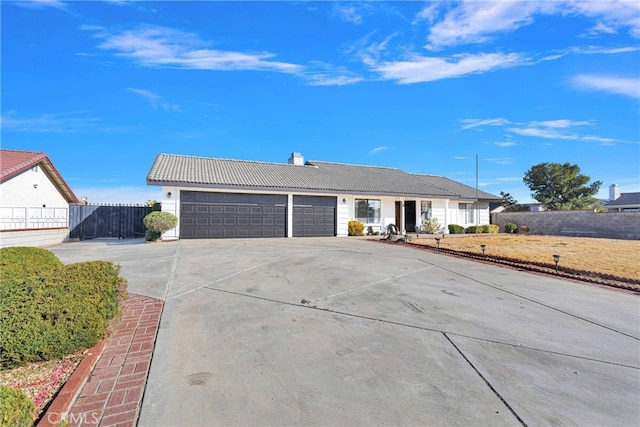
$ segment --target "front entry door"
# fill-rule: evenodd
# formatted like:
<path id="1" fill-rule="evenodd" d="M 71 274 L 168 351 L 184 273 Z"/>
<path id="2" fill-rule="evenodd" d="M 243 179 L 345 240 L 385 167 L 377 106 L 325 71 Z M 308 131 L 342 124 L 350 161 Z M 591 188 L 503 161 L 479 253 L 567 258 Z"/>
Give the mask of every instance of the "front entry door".
<path id="1" fill-rule="evenodd" d="M 405 212 L 404 216 L 406 232 L 415 232 L 416 218 L 416 201 L 405 201 Z"/>

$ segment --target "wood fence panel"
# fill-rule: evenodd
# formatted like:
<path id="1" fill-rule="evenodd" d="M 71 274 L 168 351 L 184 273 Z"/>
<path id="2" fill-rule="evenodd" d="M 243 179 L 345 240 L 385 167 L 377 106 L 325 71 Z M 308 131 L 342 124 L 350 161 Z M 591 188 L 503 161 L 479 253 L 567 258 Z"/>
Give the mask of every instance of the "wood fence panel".
<path id="1" fill-rule="evenodd" d="M 111 237 L 114 238 L 127 238 L 144 237 L 146 228 L 143 223 L 143 218 L 152 211 L 152 207 L 140 206 L 96 205 L 70 205 L 69 214 L 70 238 L 82 240 Z"/>

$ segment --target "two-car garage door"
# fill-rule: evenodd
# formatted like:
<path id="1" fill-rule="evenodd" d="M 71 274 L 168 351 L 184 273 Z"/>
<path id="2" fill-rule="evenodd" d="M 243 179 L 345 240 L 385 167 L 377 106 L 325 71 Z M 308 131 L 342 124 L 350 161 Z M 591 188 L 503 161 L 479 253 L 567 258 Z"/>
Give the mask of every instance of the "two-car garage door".
<path id="1" fill-rule="evenodd" d="M 285 237 L 287 233 L 287 195 L 200 192 L 192 191 L 182 191 L 180 207 L 180 238 L 239 238 L 262 237 Z M 335 236 L 336 197 L 302 196 L 293 196 L 293 237 Z"/>

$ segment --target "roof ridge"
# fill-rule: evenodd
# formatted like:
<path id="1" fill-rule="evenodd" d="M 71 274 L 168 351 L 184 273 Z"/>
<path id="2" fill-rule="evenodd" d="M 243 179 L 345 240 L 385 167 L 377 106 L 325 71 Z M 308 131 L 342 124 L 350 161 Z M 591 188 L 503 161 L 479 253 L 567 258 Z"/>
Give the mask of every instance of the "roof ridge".
<path id="1" fill-rule="evenodd" d="M 200 156 L 192 155 L 184 155 L 176 154 L 160 153 L 159 156 L 164 156 L 186 158 L 198 159 L 209 160 L 217 160 L 234 162 L 241 163 L 264 164 L 270 165 L 287 166 L 295 166 L 288 163 L 271 162 L 255 160 L 235 159 L 215 157 Z"/>
<path id="2" fill-rule="evenodd" d="M 345 166 L 351 166 L 367 168 L 384 169 L 394 170 L 403 172 L 407 174 L 409 174 L 409 173 L 398 168 L 383 166 L 365 165 L 348 163 L 336 162 L 324 161 L 310 160 L 305 161 L 313 165 L 314 163 L 331 164 Z"/>

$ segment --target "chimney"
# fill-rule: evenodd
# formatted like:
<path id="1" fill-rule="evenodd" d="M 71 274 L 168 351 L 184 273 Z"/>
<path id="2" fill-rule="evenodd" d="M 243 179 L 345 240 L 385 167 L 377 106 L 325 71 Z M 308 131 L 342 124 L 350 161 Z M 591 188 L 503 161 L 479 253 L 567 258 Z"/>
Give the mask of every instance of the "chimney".
<path id="1" fill-rule="evenodd" d="M 303 166 L 304 164 L 304 160 L 303 156 L 299 153 L 295 152 L 294 151 L 288 161 L 288 164 L 290 164 L 298 166 Z"/>
<path id="2" fill-rule="evenodd" d="M 619 184 L 612 184 L 609 188 L 609 197 L 610 201 L 613 201 L 619 198 L 620 196 L 620 189 L 618 185 Z"/>

